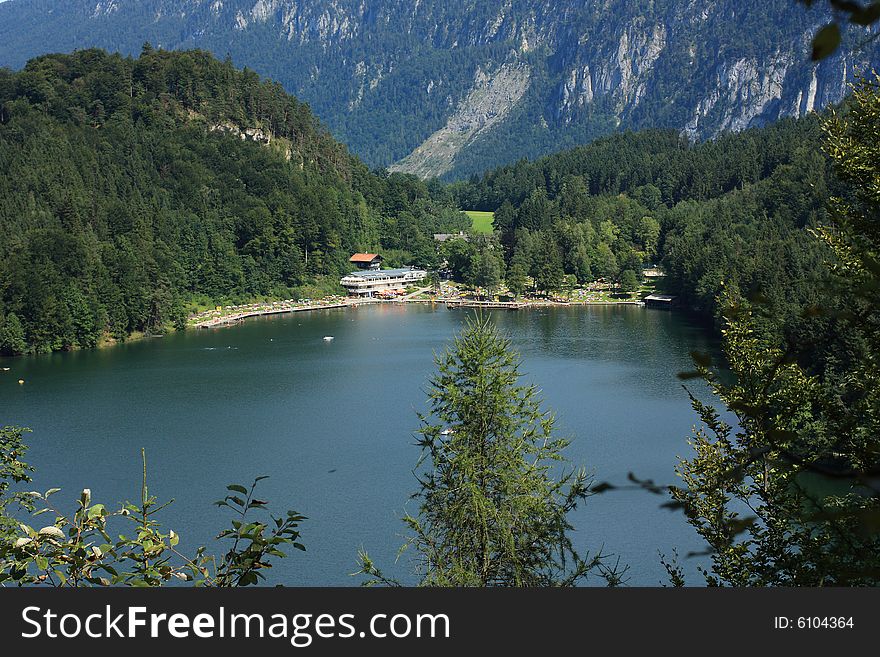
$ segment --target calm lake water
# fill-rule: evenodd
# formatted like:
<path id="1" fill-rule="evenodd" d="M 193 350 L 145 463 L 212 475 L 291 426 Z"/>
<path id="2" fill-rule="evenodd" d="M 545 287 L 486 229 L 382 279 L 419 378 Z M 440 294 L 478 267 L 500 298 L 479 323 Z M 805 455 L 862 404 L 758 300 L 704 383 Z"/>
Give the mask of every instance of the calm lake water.
<path id="1" fill-rule="evenodd" d="M 269 475 L 259 494 L 278 513 L 292 507 L 310 517 L 302 528 L 307 553 L 295 552 L 271 573 L 271 582 L 293 585 L 358 585 L 356 555 L 361 546 L 389 573 L 412 582 L 406 556 L 394 564 L 403 531 L 400 518 L 416 485 L 411 471 L 419 455 L 412 432 L 418 427 L 416 412 L 425 409 L 426 381 L 434 369 L 432 352 L 442 349 L 468 316 L 465 310 L 389 304 L 344 310 L 329 310 L 250 320 L 233 328 L 188 332 L 103 350 L 6 360 L 12 371 L 0 374 L 0 423 L 31 426 L 29 461 L 37 467 L 34 488 L 62 487 L 55 500 L 71 504 L 83 487 L 91 488 L 93 500 L 112 504 L 140 496 L 140 447 L 148 451 L 150 493 L 176 502 L 163 513 L 165 526 L 177 530 L 185 547 L 208 543 L 229 518 L 211 503 L 224 496 L 226 483 L 248 484 L 257 475 Z M 494 317 L 522 355 L 525 378 L 541 387 L 546 408 L 556 411 L 558 431 L 573 440 L 567 457 L 594 473 L 596 480 L 626 483 L 627 472 L 671 484 L 676 456 L 689 454 L 686 441 L 696 417 L 675 373 L 691 368 L 689 351 L 711 347 L 704 331 L 680 314 L 634 307 L 597 307 L 498 312 Z M 614 553 L 630 567 L 629 584 L 652 586 L 666 580 L 657 552 L 686 554 L 703 546 L 679 513 L 659 509 L 660 497 L 627 490 L 593 497 L 574 515 L 578 545 Z M 695 573 L 696 559 L 685 560 L 687 572 Z"/>

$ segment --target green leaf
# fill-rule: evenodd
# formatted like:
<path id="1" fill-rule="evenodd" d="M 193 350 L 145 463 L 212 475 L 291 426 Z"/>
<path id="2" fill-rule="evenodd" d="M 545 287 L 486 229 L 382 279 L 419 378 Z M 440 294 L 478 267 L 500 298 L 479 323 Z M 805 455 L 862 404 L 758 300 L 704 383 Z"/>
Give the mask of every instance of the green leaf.
<path id="1" fill-rule="evenodd" d="M 833 53 L 838 47 L 841 41 L 841 35 L 839 25 L 832 23 L 825 26 L 817 32 L 813 40 L 812 57 L 813 61 L 818 61 L 827 57 Z"/>
<path id="2" fill-rule="evenodd" d="M 880 19 L 880 1 L 875 1 L 874 3 L 864 8 L 860 8 L 851 12 L 850 21 L 855 24 L 863 26 L 868 26 Z"/>
<path id="3" fill-rule="evenodd" d="M 712 359 L 710 355 L 706 353 L 694 350 L 690 352 L 691 357 L 697 365 L 702 367 L 707 368 L 711 365 Z"/>
<path id="4" fill-rule="evenodd" d="M 797 434 L 790 431 L 779 429 L 770 429 L 766 434 L 768 439 L 775 443 L 786 442 L 791 442 L 797 439 Z"/>
<path id="5" fill-rule="evenodd" d="M 750 417 L 755 417 L 761 413 L 762 409 L 760 406 L 741 401 L 734 401 L 727 405 L 731 411 L 740 412 Z"/>
<path id="6" fill-rule="evenodd" d="M 248 491 L 245 487 L 235 484 L 231 484 L 227 486 L 227 490 L 237 492 L 246 495 Z"/>

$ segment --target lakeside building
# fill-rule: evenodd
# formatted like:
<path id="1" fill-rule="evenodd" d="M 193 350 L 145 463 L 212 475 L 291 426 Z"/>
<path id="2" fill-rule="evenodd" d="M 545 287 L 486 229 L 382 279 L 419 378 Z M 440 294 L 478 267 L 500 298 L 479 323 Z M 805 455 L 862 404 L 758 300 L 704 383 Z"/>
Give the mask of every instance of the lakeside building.
<path id="1" fill-rule="evenodd" d="M 654 293 L 644 298 L 645 307 L 664 308 L 672 308 L 678 306 L 678 297 L 673 295 L 661 294 Z"/>
<path id="2" fill-rule="evenodd" d="M 447 233 L 433 234 L 434 240 L 438 242 L 444 242 L 455 239 L 462 239 L 466 241 L 470 241 L 468 237 L 465 233 L 460 231 L 459 233 Z"/>
<path id="3" fill-rule="evenodd" d="M 428 271 L 414 268 L 402 268 L 400 269 L 376 270 L 363 270 L 351 272 L 340 280 L 340 284 L 346 289 L 351 296 L 372 297 L 378 293 L 403 292 L 405 288 L 425 279 Z"/>
<path id="4" fill-rule="evenodd" d="M 381 255 L 369 253 L 356 253 L 350 257 L 349 261 L 361 270 L 379 270 L 383 259 Z"/>

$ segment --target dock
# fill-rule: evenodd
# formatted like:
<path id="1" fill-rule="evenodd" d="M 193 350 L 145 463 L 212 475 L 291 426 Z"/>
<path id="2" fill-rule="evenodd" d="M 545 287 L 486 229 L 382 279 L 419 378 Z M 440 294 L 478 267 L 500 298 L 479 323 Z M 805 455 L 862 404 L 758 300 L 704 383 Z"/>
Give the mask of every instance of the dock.
<path id="1" fill-rule="evenodd" d="M 527 307 L 529 304 L 525 302 L 519 302 L 513 301 L 509 302 L 468 300 L 460 299 L 452 299 L 444 301 L 447 308 L 473 307 L 474 308 L 505 309 L 518 309 Z"/>
<path id="2" fill-rule="evenodd" d="M 668 309 L 678 306 L 678 297 L 673 295 L 655 293 L 644 298 L 644 303 L 646 307 L 655 308 L 664 308 Z"/>

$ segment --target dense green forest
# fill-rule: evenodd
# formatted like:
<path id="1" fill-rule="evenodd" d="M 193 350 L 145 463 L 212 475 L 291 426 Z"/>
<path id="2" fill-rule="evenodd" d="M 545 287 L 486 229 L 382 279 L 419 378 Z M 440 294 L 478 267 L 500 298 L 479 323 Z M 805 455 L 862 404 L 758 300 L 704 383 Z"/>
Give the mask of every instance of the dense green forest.
<path id="1" fill-rule="evenodd" d="M 434 264 L 433 232 L 458 231 L 470 225 L 444 189 L 401 174 L 372 174 L 315 120 L 308 107 L 247 69 L 240 71 L 204 52 L 169 53 L 147 47 L 137 60 L 94 50 L 36 58 L 18 73 L 0 69 L 0 222 L 5 236 L 0 248 L 0 348 L 5 354 L 95 346 L 104 336 L 120 339 L 136 331 L 159 332 L 172 323 L 182 326 L 189 303 L 296 295 L 296 287 L 326 279 L 332 285 L 353 250 L 382 248 L 392 263 Z"/>
<path id="2" fill-rule="evenodd" d="M 640 273 L 643 265 L 661 264 L 666 272 L 665 289 L 708 317 L 718 318 L 718 296 L 726 287 L 736 286 L 744 296 L 757 295 L 768 298 L 777 325 L 815 301 L 821 262 L 830 254 L 809 232 L 823 222 L 827 200 L 836 184 L 820 148 L 820 120 L 814 116 L 751 130 L 696 145 L 670 131 L 649 131 L 616 135 L 533 162 L 523 160 L 449 187 L 461 206 L 495 211 L 495 225 L 513 277 L 523 272 L 546 279 L 545 286 L 558 285 L 566 274 L 585 282 L 598 276 L 618 282 Z"/>
<path id="3" fill-rule="evenodd" d="M 629 291 L 637 286 L 645 265 L 661 264 L 667 273 L 664 287 L 707 316 L 719 320 L 718 296 L 726 287 L 769 300 L 766 325 L 775 332 L 800 330 L 800 312 L 818 299 L 820 264 L 829 254 L 809 231 L 823 222 L 826 202 L 836 184 L 820 148 L 820 119 L 789 120 L 696 145 L 669 130 L 623 133 L 531 162 L 524 160 L 451 185 L 368 169 L 322 128 L 307 108 L 276 85 L 200 51 L 171 53 L 146 47 L 138 60 L 93 50 L 35 58 L 19 74 L 0 70 L 0 219 L 8 237 L 0 247 L 0 346 L 5 354 L 93 346 L 105 338 L 121 339 L 134 332 L 160 332 L 173 323 L 181 327 L 192 304 L 312 294 L 296 289 L 316 282 L 329 292 L 352 251 L 380 249 L 390 265 L 448 266 L 455 278 L 490 289 L 504 282 L 512 292 L 552 291 L 566 284 L 605 279 Z M 456 208 L 495 210 L 496 235 L 446 243 L 438 254 L 431 233 L 464 230 L 470 223 Z"/>
<path id="4" fill-rule="evenodd" d="M 705 377 L 730 416 L 722 417 L 715 405 L 691 398 L 701 422 L 691 439 L 692 454 L 679 462 L 680 486 L 670 486 L 674 506 L 683 510 L 690 524 L 708 544 L 712 562 L 703 574 L 708 585 L 753 586 L 878 586 L 880 503 L 878 421 L 880 407 L 878 318 L 880 219 L 880 78 L 874 75 L 859 82 L 845 111 L 826 117 L 821 145 L 843 190 L 827 199 L 827 217 L 812 235 L 834 255 L 819 267 L 828 278 L 816 288 L 814 301 L 802 318 L 806 331 L 769 340 L 759 321 L 770 299 L 744 299 L 732 288 L 721 295 L 725 363 L 712 365 L 709 355 L 695 355 L 696 375 Z M 675 583 L 682 584 L 681 570 L 666 564 Z"/>

